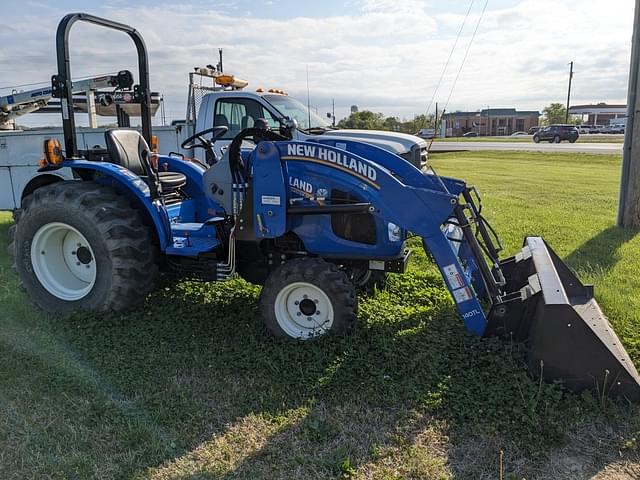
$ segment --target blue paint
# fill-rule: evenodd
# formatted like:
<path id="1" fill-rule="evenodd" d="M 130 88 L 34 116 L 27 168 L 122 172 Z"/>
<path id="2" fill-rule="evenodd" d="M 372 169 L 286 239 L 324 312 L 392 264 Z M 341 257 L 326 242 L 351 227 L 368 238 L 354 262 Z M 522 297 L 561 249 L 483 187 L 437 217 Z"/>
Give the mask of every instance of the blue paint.
<path id="1" fill-rule="evenodd" d="M 396 259 L 403 254 L 408 231 L 423 238 L 424 247 L 435 260 L 467 329 L 474 334 L 482 335 L 486 325 L 486 318 L 479 299 L 486 296 L 476 259 L 466 242 L 451 242 L 442 230 L 443 226 L 452 216 L 466 185 L 462 180 L 425 174 L 401 158 L 377 147 L 353 141 L 324 140 L 320 137 L 304 142 L 262 142 L 251 152 L 242 152 L 251 175 L 248 180 L 252 185 L 252 198 L 245 198 L 245 205 L 251 203 L 256 240 L 277 238 L 291 232 L 298 236 L 309 254 L 337 261 L 341 259 L 360 260 Z M 187 198 L 167 206 L 158 201 L 152 202 L 146 185 L 140 178 L 124 168 L 112 164 L 80 160 L 66 161 L 62 165 L 75 169 L 87 169 L 100 173 L 96 180 L 136 199 L 148 211 L 159 237 L 161 251 L 167 255 L 195 258 L 204 253 L 220 250 L 227 240 L 218 237 L 220 231 L 213 225 L 225 219 L 228 213 L 204 191 L 203 176 L 206 170 L 202 166 L 177 157 L 159 156 L 158 170 L 184 173 L 188 182 L 183 190 Z M 369 215 L 375 229 L 376 241 L 374 245 L 347 240 L 335 234 L 331 215 L 288 215 L 287 209 L 294 206 L 328 205 L 334 189 L 349 194 L 355 201 L 371 204 Z M 390 223 L 402 229 L 399 241 L 389 238 Z"/>

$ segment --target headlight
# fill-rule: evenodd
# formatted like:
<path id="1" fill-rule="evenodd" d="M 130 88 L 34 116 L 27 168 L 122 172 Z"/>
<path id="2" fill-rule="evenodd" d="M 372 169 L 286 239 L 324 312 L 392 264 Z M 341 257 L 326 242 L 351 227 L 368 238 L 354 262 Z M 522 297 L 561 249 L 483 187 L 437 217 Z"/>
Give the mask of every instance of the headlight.
<path id="1" fill-rule="evenodd" d="M 393 223 L 390 222 L 388 225 L 388 237 L 390 242 L 399 242 L 401 239 L 401 228 L 397 225 Z"/>

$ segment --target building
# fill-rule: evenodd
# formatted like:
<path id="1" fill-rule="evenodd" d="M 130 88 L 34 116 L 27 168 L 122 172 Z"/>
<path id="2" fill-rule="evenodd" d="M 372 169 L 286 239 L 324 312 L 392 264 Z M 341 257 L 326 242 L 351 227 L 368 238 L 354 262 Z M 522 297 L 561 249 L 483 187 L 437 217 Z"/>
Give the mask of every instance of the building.
<path id="1" fill-rule="evenodd" d="M 447 136 L 461 136 L 469 132 L 475 132 L 482 136 L 493 136 L 510 135 L 515 132 L 520 131 L 527 131 L 530 127 L 539 125 L 540 112 L 536 111 L 519 111 L 514 108 L 489 108 L 474 112 L 459 112 L 445 113 L 443 117 L 445 124 L 445 131 Z"/>
<path id="2" fill-rule="evenodd" d="M 623 119 L 627 117 L 627 106 L 622 104 L 609 104 L 602 102 L 597 104 L 583 105 L 578 105 L 570 106 L 568 114 L 580 116 L 586 125 L 604 125 L 624 123 L 625 122 L 612 122 L 612 120 Z"/>

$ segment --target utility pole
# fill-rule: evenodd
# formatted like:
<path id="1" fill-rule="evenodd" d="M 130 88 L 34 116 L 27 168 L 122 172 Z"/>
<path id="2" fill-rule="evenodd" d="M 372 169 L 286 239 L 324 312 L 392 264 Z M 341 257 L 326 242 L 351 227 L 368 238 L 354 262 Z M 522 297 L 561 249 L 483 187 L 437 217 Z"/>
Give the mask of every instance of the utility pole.
<path id="1" fill-rule="evenodd" d="M 487 121 L 486 132 L 486 136 L 490 136 L 490 107 L 491 106 L 487 105 Z"/>
<path id="2" fill-rule="evenodd" d="M 640 122 L 635 123 L 635 113 L 640 111 L 640 86 L 638 80 L 639 75 L 640 35 L 640 0 L 636 0 L 632 39 L 631 60 L 628 87 L 627 112 L 627 118 L 624 143 L 620 193 L 617 226 L 627 228 L 640 228 Z"/>
<path id="3" fill-rule="evenodd" d="M 573 74 L 573 61 L 571 61 L 570 64 L 570 68 L 569 79 L 568 88 L 567 99 L 565 117 L 565 123 L 568 123 L 569 116 L 570 100 L 571 87 Z"/>
<path id="4" fill-rule="evenodd" d="M 336 123 L 335 112 L 335 99 L 332 99 L 332 125 L 334 128 Z"/>
<path id="5" fill-rule="evenodd" d="M 437 133 L 436 131 L 438 127 L 438 102 L 436 102 L 435 105 L 435 111 L 434 130 L 434 135 L 438 134 Z"/>
<path id="6" fill-rule="evenodd" d="M 311 128 L 311 113 L 310 100 L 309 79 L 309 73 L 308 64 L 306 67 L 306 78 L 307 94 L 307 98 L 308 118 L 308 124 L 307 128 Z"/>

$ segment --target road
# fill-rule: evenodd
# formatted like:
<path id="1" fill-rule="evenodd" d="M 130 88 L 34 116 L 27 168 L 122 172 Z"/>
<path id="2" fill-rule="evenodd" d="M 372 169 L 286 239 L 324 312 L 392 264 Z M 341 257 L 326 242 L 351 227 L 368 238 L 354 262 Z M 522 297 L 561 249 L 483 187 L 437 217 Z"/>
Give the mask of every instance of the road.
<path id="1" fill-rule="evenodd" d="M 578 153 L 605 154 L 622 154 L 623 143 L 566 143 L 555 144 L 549 143 L 507 142 L 498 141 L 494 142 L 436 142 L 431 145 L 431 151 L 435 152 L 458 151 L 499 150 L 532 151 L 551 152 Z"/>

